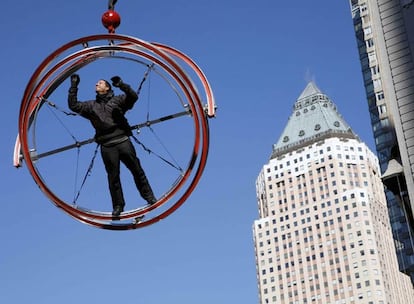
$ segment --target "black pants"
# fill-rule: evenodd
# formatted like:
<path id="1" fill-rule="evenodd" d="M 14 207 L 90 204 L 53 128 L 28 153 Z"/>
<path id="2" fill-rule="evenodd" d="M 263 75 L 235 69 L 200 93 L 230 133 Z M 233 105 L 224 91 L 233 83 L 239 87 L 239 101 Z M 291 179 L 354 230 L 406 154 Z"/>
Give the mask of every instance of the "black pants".
<path id="1" fill-rule="evenodd" d="M 137 159 L 135 148 L 129 139 L 121 143 L 111 146 L 101 146 L 101 153 L 107 174 L 112 203 L 113 207 L 118 206 L 125 207 L 125 202 L 120 177 L 120 161 L 129 169 L 133 176 L 137 188 L 143 199 L 147 201 L 151 200 L 154 196 L 153 192 L 138 158 Z"/>

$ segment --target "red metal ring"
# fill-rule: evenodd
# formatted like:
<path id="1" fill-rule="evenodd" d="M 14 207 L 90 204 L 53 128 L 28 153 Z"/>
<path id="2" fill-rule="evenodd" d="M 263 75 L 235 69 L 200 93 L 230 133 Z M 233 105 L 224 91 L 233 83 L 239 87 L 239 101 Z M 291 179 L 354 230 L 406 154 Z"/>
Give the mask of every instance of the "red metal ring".
<path id="1" fill-rule="evenodd" d="M 114 34 L 89 36 L 75 40 L 63 46 L 51 54 L 41 63 L 32 76 L 25 90 L 19 114 L 19 142 L 20 148 L 30 173 L 40 188 L 53 203 L 68 214 L 80 221 L 99 228 L 115 230 L 121 230 L 134 229 L 152 224 L 168 216 L 184 203 L 196 186 L 205 167 L 208 153 L 209 139 L 208 126 L 200 96 L 192 81 L 183 69 L 171 56 L 181 59 L 195 72 L 202 82 L 208 101 L 209 117 L 214 116 L 214 100 L 210 86 L 206 78 L 202 72 L 189 57 L 170 47 L 159 44 L 152 44 L 132 37 Z M 190 177 L 193 167 L 198 166 L 190 183 L 182 195 L 165 211 L 140 223 L 113 223 L 111 215 L 93 212 L 76 208 L 57 197 L 49 187 L 44 183 L 32 161 L 29 148 L 27 132 L 30 128 L 34 113 L 40 102 L 37 96 L 41 96 L 58 85 L 74 71 L 88 64 L 88 62 L 84 60 L 102 50 L 124 51 L 149 60 L 161 67 L 176 81 L 183 91 L 190 105 L 196 130 L 192 158 L 186 171 L 179 183 L 156 204 L 146 209 L 133 211 L 121 216 L 120 220 L 132 218 L 145 214 L 162 205 L 172 198 Z M 120 41 L 127 43 L 123 44 L 86 48 L 71 54 L 50 68 L 55 58 L 74 47 L 101 40 Z"/>

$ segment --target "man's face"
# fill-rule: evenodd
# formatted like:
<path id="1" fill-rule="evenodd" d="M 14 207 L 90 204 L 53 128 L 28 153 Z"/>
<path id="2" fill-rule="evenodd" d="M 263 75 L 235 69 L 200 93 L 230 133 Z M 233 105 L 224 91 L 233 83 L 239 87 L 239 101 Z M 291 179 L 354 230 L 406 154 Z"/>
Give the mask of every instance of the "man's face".
<path id="1" fill-rule="evenodd" d="M 108 92 L 109 88 L 104 80 L 100 80 L 96 83 L 95 87 L 96 93 L 100 94 L 104 94 Z"/>

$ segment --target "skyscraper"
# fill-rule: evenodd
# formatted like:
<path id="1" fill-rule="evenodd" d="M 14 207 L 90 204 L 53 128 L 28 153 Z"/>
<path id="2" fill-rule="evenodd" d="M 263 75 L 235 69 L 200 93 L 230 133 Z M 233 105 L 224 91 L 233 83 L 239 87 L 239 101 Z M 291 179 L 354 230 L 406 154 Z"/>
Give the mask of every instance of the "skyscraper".
<path id="1" fill-rule="evenodd" d="M 262 169 L 256 181 L 259 217 L 253 225 L 260 304 L 275 303 L 336 303 L 395 303 L 408 304 L 414 297 L 413 289 L 409 277 L 399 271 L 389 221 L 387 205 L 377 158 L 352 130 L 336 109 L 334 103 L 311 82 L 307 86 L 295 103 L 293 111 L 279 140 L 274 144 L 269 162 Z"/>
<path id="2" fill-rule="evenodd" d="M 388 189 L 387 198 L 390 218 L 399 262 L 400 270 L 410 275 L 414 285 L 414 242 L 413 238 L 414 222 L 413 214 L 414 206 L 414 9 L 413 0 L 350 0 L 353 21 L 366 94 L 373 132 L 383 180 Z"/>

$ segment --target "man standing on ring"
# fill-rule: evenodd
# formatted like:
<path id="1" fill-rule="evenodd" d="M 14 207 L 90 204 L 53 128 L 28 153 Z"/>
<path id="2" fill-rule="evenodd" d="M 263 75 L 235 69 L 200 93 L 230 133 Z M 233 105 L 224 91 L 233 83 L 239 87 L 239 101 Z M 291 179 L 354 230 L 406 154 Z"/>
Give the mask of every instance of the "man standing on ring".
<path id="1" fill-rule="evenodd" d="M 124 114 L 133 107 L 138 98 L 136 92 L 118 76 L 111 77 L 113 86 L 118 88 L 125 93 L 115 96 L 111 86 L 108 81 L 101 79 L 96 84 L 96 99 L 82 102 L 78 101 L 77 97 L 78 87 L 80 80 L 80 76 L 74 73 L 71 77 L 71 85 L 68 96 L 68 105 L 71 110 L 79 114 L 90 121 L 95 130 L 95 140 L 101 147 L 101 154 L 107 174 L 113 209 L 112 215 L 116 220 L 124 210 L 125 203 L 120 178 L 120 161 L 129 169 L 133 176 L 137 189 L 144 200 L 151 205 L 157 201 L 138 158 L 134 147 L 128 136 L 132 136 L 131 129 Z"/>

